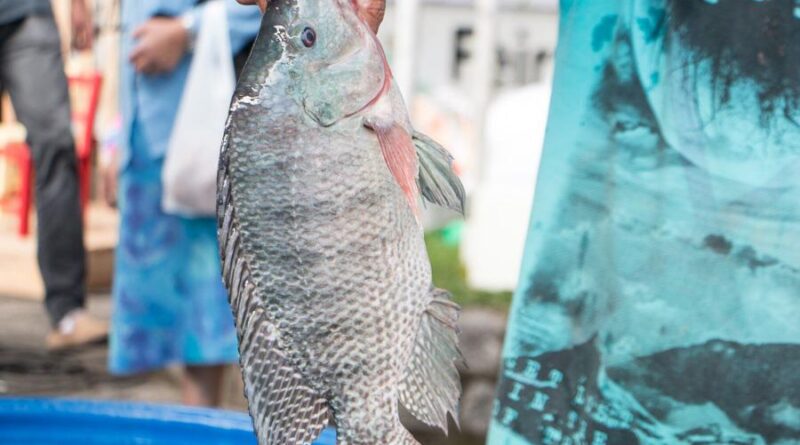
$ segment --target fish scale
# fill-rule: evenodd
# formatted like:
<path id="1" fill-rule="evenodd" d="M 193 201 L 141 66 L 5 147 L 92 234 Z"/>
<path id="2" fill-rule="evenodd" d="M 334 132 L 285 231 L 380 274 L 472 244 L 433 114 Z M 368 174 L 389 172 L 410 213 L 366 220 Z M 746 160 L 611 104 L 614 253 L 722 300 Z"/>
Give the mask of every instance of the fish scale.
<path id="1" fill-rule="evenodd" d="M 272 2 L 236 93 L 224 139 L 219 176 L 219 233 L 224 279 L 229 289 L 238 332 L 245 390 L 260 445 L 309 444 L 331 419 L 336 423 L 340 445 L 411 445 L 417 443 L 399 421 L 398 404 L 403 404 L 422 421 L 446 430 L 448 412 L 454 416 L 460 390 L 454 363 L 459 357 L 455 335 L 456 306 L 448 302 L 446 293 L 433 288 L 430 267 L 414 202 L 409 202 L 408 178 L 398 177 L 421 157 L 419 188 L 430 201 L 460 210 L 463 205 L 463 189 L 451 171 L 452 158 L 432 141 L 414 133 L 396 87 L 382 91 L 390 76 L 375 40 L 347 0 L 278 0 Z M 293 41 L 294 30 L 315 25 L 322 41 L 316 52 Z M 352 85 L 339 84 L 347 76 L 365 79 Z M 392 162 L 414 162 L 394 168 Z M 402 150 L 403 156 L 392 156 L 392 150 Z"/>

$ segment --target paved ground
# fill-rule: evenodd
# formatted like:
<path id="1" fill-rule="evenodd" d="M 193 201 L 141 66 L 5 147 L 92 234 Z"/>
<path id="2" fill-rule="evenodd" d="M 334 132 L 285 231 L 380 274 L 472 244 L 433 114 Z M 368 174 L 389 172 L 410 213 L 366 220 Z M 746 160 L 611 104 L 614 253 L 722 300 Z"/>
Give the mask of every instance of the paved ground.
<path id="1" fill-rule="evenodd" d="M 79 352 L 64 354 L 48 354 L 42 344 L 48 329 L 48 322 L 40 303 L 0 297 L 0 395 L 74 397 L 98 399 L 123 399 L 170 403 L 178 402 L 180 398 L 175 372 L 166 372 L 132 378 L 114 378 L 106 372 L 107 348 L 102 344 Z M 96 296 L 90 300 L 90 311 L 104 317 L 108 317 L 110 310 L 109 298 Z"/>
<path id="2" fill-rule="evenodd" d="M 158 403 L 177 403 L 181 400 L 177 376 L 179 371 L 174 370 L 129 378 L 114 378 L 106 372 L 107 348 L 102 345 L 78 352 L 66 354 L 48 354 L 42 345 L 49 326 L 40 303 L 24 300 L 0 297 L 0 396 L 38 396 L 101 399 L 105 400 L 116 399 L 142 401 Z M 225 409 L 245 410 L 238 370 L 232 369 L 225 390 Z M 448 442 L 438 436 L 423 439 L 426 445 L 477 445 L 483 441 L 477 438 L 454 437 Z M 110 313 L 110 302 L 106 296 L 96 296 L 90 299 L 89 310 L 99 316 L 108 317 Z"/>

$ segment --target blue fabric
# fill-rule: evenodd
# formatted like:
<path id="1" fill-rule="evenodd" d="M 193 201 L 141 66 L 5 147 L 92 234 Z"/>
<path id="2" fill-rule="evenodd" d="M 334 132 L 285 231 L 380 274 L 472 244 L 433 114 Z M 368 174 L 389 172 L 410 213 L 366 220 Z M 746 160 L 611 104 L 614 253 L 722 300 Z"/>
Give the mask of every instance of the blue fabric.
<path id="1" fill-rule="evenodd" d="M 800 3 L 791 1 L 727 0 L 562 0 L 561 28 L 551 112 L 519 287 L 515 295 L 504 354 L 503 370 L 489 440 L 490 445 L 587 445 L 800 444 L 800 249 Z"/>
<path id="2" fill-rule="evenodd" d="M 151 159 L 161 159 L 165 154 L 191 61 L 191 55 L 187 54 L 175 70 L 169 73 L 157 75 L 145 75 L 136 73 L 128 60 L 130 54 L 136 43 L 131 35 L 138 27 L 154 16 L 180 16 L 184 14 L 197 13 L 196 0 L 137 0 L 122 2 L 122 58 L 120 96 L 123 123 L 122 127 L 123 143 L 121 147 L 120 163 L 124 166 L 129 162 L 131 155 L 129 142 L 134 119 L 141 123 L 145 143 L 144 153 Z M 226 5 L 232 50 L 234 54 L 255 38 L 260 26 L 261 16 L 257 7 L 239 5 L 235 0 L 223 0 Z"/>
<path id="3" fill-rule="evenodd" d="M 121 224 L 113 293 L 115 308 L 113 318 L 109 364 L 112 373 L 127 374 L 157 369 L 173 364 L 210 364 L 231 363 L 237 361 L 237 350 L 232 316 L 221 280 L 215 221 L 211 219 L 188 219 L 166 214 L 161 209 L 162 192 L 161 175 L 165 153 L 191 60 L 188 54 L 171 73 L 152 76 L 135 73 L 127 58 L 135 44 L 131 32 L 153 16 L 176 16 L 195 12 L 195 0 L 137 0 L 123 2 L 123 60 L 121 80 L 121 109 L 123 120 L 119 190 Z M 256 36 L 260 24 L 260 13 L 257 8 L 238 5 L 234 0 L 225 0 L 228 13 L 232 49 L 235 53 Z"/>
<path id="4" fill-rule="evenodd" d="M 161 206 L 162 188 L 161 179 L 162 159 L 149 159 L 143 129 L 138 123 L 133 129 L 132 142 L 133 158 L 120 177 L 119 190 L 121 222 L 120 235 L 115 262 L 113 297 L 114 306 L 110 353 L 110 370 L 117 374 L 128 374 L 158 369 L 174 364 L 211 364 L 232 363 L 237 360 L 237 346 L 232 316 L 222 282 L 216 235 L 216 222 L 213 218 L 189 219 L 163 213 Z"/>

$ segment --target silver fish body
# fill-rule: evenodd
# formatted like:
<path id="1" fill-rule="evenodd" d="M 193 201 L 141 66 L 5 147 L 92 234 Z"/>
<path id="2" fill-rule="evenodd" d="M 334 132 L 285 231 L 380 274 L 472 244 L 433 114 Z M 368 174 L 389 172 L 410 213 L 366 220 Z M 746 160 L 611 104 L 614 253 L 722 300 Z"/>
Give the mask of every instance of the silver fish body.
<path id="1" fill-rule="evenodd" d="M 262 31 L 233 102 L 221 158 L 219 181 L 219 226 L 224 275 L 237 325 L 245 389 L 260 444 L 309 444 L 331 420 L 335 421 L 340 445 L 417 444 L 398 418 L 399 403 L 425 423 L 446 429 L 448 412 L 454 416 L 460 389 L 453 361 L 459 358 L 455 335 L 457 308 L 443 291 L 433 288 L 422 229 L 406 194 L 387 165 L 387 158 L 375 131 L 365 126 L 374 107 L 381 107 L 374 120 L 397 120 L 397 128 L 411 129 L 395 87 L 380 91 L 387 80 L 377 58 L 347 1 L 277 0 L 266 15 Z M 352 42 L 318 58 L 333 60 L 328 64 L 314 60 L 316 72 L 301 63 L 304 48 L 291 42 L 291 28 L 297 24 L 304 30 L 310 27 L 341 35 L 341 28 L 351 31 Z M 334 70 L 333 83 L 346 71 L 342 66 L 366 61 L 366 66 L 353 65 L 360 83 L 340 91 L 312 78 L 315 72 L 322 78 Z M 440 157 L 438 167 L 450 160 L 435 149 L 428 152 Z M 457 183 L 454 192 L 460 202 L 464 194 Z M 433 194 L 427 184 L 420 184 L 421 193 Z M 420 135 L 414 142 L 424 146 L 425 138 Z"/>

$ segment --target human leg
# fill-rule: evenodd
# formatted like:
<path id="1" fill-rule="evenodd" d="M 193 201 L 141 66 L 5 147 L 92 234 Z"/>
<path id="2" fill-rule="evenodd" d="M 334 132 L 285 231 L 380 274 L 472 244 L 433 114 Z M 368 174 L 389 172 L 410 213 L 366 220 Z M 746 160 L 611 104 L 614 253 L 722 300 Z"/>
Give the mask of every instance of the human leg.
<path id="1" fill-rule="evenodd" d="M 214 365 L 202 366 L 190 365 L 186 367 L 182 380 L 183 403 L 192 406 L 218 407 L 221 403 L 222 399 L 222 386 L 225 373 L 225 365 Z"/>
<path id="2" fill-rule="evenodd" d="M 52 17 L 32 16 L 12 25 L 6 25 L 0 41 L 0 81 L 9 92 L 18 118 L 27 129 L 29 145 L 36 175 L 36 197 L 38 221 L 38 260 L 45 287 L 45 305 L 55 330 L 47 337 L 48 348 L 60 349 L 82 345 L 105 339 L 108 331 L 107 323 L 95 319 L 83 310 L 85 303 L 85 253 L 74 142 L 72 137 L 68 89 L 61 58 L 59 37 Z"/>
<path id="3" fill-rule="evenodd" d="M 3 44 L 0 68 L 2 82 L 10 95 L 18 118 L 26 128 L 36 175 L 36 194 L 38 221 L 38 260 L 45 286 L 47 309 L 54 327 L 68 312 L 84 307 L 85 291 L 85 257 L 74 144 L 71 131 L 69 99 L 66 80 L 61 59 L 59 38 L 52 18 L 33 16 L 24 20 Z"/>

